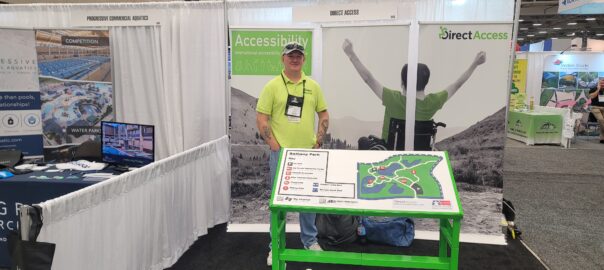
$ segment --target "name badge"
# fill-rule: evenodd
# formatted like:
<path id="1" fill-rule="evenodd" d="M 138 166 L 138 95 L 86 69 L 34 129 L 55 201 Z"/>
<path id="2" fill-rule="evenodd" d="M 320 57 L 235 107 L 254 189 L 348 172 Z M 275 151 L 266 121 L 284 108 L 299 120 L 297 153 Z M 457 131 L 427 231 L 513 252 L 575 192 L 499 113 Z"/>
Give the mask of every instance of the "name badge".
<path id="1" fill-rule="evenodd" d="M 600 102 L 604 102 L 604 95 L 598 95 L 598 101 Z"/>
<path id="2" fill-rule="evenodd" d="M 291 95 L 288 95 L 287 103 L 286 107 L 285 114 L 289 118 L 297 118 L 298 123 L 301 116 L 302 110 L 304 102 L 304 98 Z"/>

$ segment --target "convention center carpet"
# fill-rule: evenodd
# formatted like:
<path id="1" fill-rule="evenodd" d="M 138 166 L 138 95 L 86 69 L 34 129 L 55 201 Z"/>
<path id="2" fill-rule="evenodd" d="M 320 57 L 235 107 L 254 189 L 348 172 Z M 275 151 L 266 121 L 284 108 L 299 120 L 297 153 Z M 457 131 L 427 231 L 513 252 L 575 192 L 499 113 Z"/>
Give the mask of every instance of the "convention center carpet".
<path id="1" fill-rule="evenodd" d="M 504 156 L 504 197 L 512 201 L 516 209 L 516 223 L 522 232 L 523 242 L 552 270 L 580 269 L 585 270 L 604 270 L 604 212 L 602 208 L 604 201 L 604 144 L 600 144 L 597 137 L 588 138 L 575 138 L 568 149 L 553 145 L 544 145 L 528 146 L 523 143 L 511 140 L 507 140 Z"/>
<path id="2" fill-rule="evenodd" d="M 226 231 L 226 224 L 221 224 L 209 230 L 208 234 L 200 237 L 178 261 L 169 270 L 195 270 L 200 269 L 223 270 L 266 270 L 271 268 L 266 265 L 269 237 L 267 233 L 235 233 Z M 461 243 L 459 262 L 459 269 L 503 269 L 507 270 L 516 269 L 528 269 L 535 270 L 546 269 L 534 255 L 518 240 L 508 240 L 508 245 L 490 245 L 466 243 Z M 438 254 L 438 242 L 429 240 L 415 240 L 411 247 L 402 248 L 373 244 L 363 244 L 354 243 L 329 250 L 360 252 L 414 255 L 423 255 L 434 256 Z M 286 270 L 382 270 L 394 268 L 370 267 L 363 267 L 351 265 L 339 265 L 289 262 Z M 286 240 L 289 248 L 302 248 L 298 233 L 288 233 Z"/>

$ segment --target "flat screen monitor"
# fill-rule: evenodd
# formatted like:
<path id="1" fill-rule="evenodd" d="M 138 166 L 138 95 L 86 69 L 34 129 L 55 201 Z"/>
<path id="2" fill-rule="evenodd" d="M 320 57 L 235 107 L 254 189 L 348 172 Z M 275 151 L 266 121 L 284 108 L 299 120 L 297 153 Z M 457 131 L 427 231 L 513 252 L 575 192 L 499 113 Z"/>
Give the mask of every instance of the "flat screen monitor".
<path id="1" fill-rule="evenodd" d="M 154 126 L 148 125 L 137 124 L 116 122 L 102 121 L 101 126 L 102 160 L 107 163 L 120 166 L 135 167 L 142 167 L 154 161 Z"/>

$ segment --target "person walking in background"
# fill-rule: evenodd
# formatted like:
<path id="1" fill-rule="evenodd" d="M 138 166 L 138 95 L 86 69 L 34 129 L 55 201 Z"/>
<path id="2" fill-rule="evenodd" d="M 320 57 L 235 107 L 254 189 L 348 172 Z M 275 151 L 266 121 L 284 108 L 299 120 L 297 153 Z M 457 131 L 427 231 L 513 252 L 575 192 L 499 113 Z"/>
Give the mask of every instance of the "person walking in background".
<path id="1" fill-rule="evenodd" d="M 604 89 L 601 82 L 596 85 L 597 86 L 590 89 L 589 93 L 589 97 L 591 100 L 591 112 L 597 120 L 600 130 L 600 143 L 604 143 Z"/>
<path id="2" fill-rule="evenodd" d="M 343 50 L 363 80 L 382 102 L 385 110 L 382 133 L 382 139 L 388 142 L 388 137 L 391 118 L 406 120 L 407 63 L 404 65 L 401 71 L 402 91 L 392 90 L 382 85 L 361 62 L 354 51 L 353 46 L 350 40 L 345 39 L 342 46 Z M 468 69 L 454 82 L 444 90 L 426 95 L 424 90 L 430 79 L 430 71 L 426 64 L 418 63 L 417 75 L 416 112 L 415 117 L 417 121 L 426 121 L 431 120 L 436 112 L 442 108 L 446 101 L 452 97 L 470 77 L 477 67 L 486 62 L 486 53 L 482 51 L 477 53 L 475 58 Z"/>
<path id="3" fill-rule="evenodd" d="M 284 68 L 280 74 L 266 84 L 261 93 L 256 106 L 257 116 L 257 127 L 265 143 L 270 147 L 271 153 L 269 158 L 270 178 L 273 182 L 281 148 L 320 148 L 329 125 L 329 115 L 322 91 L 318 83 L 305 75 L 302 69 L 305 62 L 305 51 L 303 46 L 292 41 L 283 48 L 281 58 Z M 322 250 L 317 241 L 317 229 L 315 223 L 316 213 L 299 213 L 300 231 L 300 238 L 305 248 L 311 250 Z M 268 252 L 267 265 L 272 266 L 272 251 Z M 315 135 L 315 115 L 318 115 L 318 129 Z"/>

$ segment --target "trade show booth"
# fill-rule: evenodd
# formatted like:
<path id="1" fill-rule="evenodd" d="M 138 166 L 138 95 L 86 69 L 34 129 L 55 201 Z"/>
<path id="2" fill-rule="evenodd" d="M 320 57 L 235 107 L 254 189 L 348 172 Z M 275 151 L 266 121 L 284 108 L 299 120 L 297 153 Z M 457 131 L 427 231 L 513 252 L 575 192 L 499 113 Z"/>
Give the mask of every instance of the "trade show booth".
<path id="1" fill-rule="evenodd" d="M 417 152 L 414 160 L 398 161 L 405 170 L 421 165 L 424 157 L 439 157 L 438 175 L 446 179 L 446 189 L 434 183 L 430 196 L 400 196 L 392 198 L 393 208 L 341 212 L 363 215 L 403 216 L 400 206 L 424 204 L 428 214 L 411 210 L 411 216 L 436 218 L 417 220 L 416 229 L 441 242 L 438 252 L 425 266 L 419 257 L 409 266 L 457 269 L 460 241 L 506 245 L 500 226 L 503 191 L 503 150 L 506 136 L 506 102 L 509 92 L 513 51 L 515 2 L 511 0 L 484 1 L 441 1 L 394 0 L 375 3 L 367 1 L 214 1 L 149 3 L 0 5 L 0 95 L 14 104 L 0 108 L 1 117 L 14 132 L 0 131 L 0 148 L 23 148 L 30 163 L 45 157 L 45 164 L 73 159 L 72 149 L 86 141 L 101 141 L 114 155 L 135 152 L 149 165 L 93 183 L 60 175 L 72 187 L 33 198 L 24 194 L 0 200 L 11 212 L 0 216 L 4 222 L 17 222 L 20 204 L 40 204 L 44 221 L 38 240 L 57 244 L 52 269 L 164 269 L 174 264 L 193 242 L 217 224 L 229 222 L 229 227 L 243 229 L 260 224 L 268 231 L 269 212 L 284 214 L 283 201 L 268 203 L 272 184 L 268 161 L 271 154 L 256 126 L 256 104 L 264 85 L 282 71 L 281 52 L 285 44 L 293 41 L 305 47 L 304 74 L 315 79 L 323 90 L 330 116 L 329 130 L 320 145 L 334 152 L 361 150 L 360 139 L 370 137 L 394 142 L 392 150 Z M 563 143 L 565 116 L 547 110 L 507 114 L 508 123 L 525 118 L 532 142 Z M 14 187 L 37 189 L 46 184 L 58 187 L 51 179 L 14 179 L 0 183 L 3 192 Z M 434 123 L 425 150 L 415 146 L 420 120 Z M 294 254 L 280 252 L 273 269 L 281 268 L 287 260 L 298 260 Z M 4 241 L 0 241 L 0 266 L 10 265 Z M 545 139 L 532 128 L 544 126 L 547 119 L 549 133 Z M 361 188 L 367 179 L 346 179 Z M 282 216 L 271 221 L 283 223 L 278 232 L 283 235 L 285 228 Z M 355 160 L 361 163 L 378 162 L 382 155 L 375 155 L 375 161 Z M 359 201 L 374 202 L 375 198 L 355 198 Z M 359 265 L 372 265 L 355 256 Z M 153 151 L 147 145 L 153 136 Z M 9 229 L 0 227 L 4 235 Z"/>
<path id="2" fill-rule="evenodd" d="M 23 204 L 41 204 L 44 224 L 38 240 L 55 243 L 57 247 L 53 264 L 54 269 L 127 269 L 131 268 L 162 269 L 172 265 L 196 238 L 215 225 L 228 221 L 230 178 L 229 142 L 226 136 L 228 113 L 225 7 L 223 2 L 179 3 L 0 5 L 0 94 L 2 98 L 0 144 L 1 149 L 19 148 L 25 155 L 26 162 L 40 163 L 43 154 L 48 165 L 78 158 L 70 149 L 85 141 L 100 141 L 100 122 L 106 120 L 154 125 L 155 148 L 151 154 L 156 162 L 105 181 L 82 179 L 83 173 L 59 172 L 40 172 L 35 175 L 18 175 L 13 180 L 1 180 L 0 217 L 0 267 L 10 266 L 6 245 L 8 231 L 19 227 L 19 206 Z M 132 144 L 127 148 L 144 146 Z"/>
<path id="3" fill-rule="evenodd" d="M 572 51 L 530 52 L 517 53 L 517 57 L 514 74 L 515 78 L 510 101 L 510 117 L 508 117 L 508 137 L 526 142 L 528 144 L 558 144 L 569 148 L 576 136 L 586 137 L 595 136 L 599 134 L 590 111 L 591 105 L 590 90 L 596 87 L 604 77 L 602 62 L 604 55 L 600 52 Z M 518 129 L 526 129 L 528 128 L 551 137 L 556 137 L 555 133 L 561 135 L 561 140 L 548 139 L 544 140 L 534 139 L 535 134 L 526 134 Z M 542 118 L 546 115 L 556 114 L 562 117 L 561 121 L 553 120 L 533 121 L 535 115 L 542 115 L 537 117 Z M 520 116 L 530 122 L 524 122 L 518 118 Z"/>

